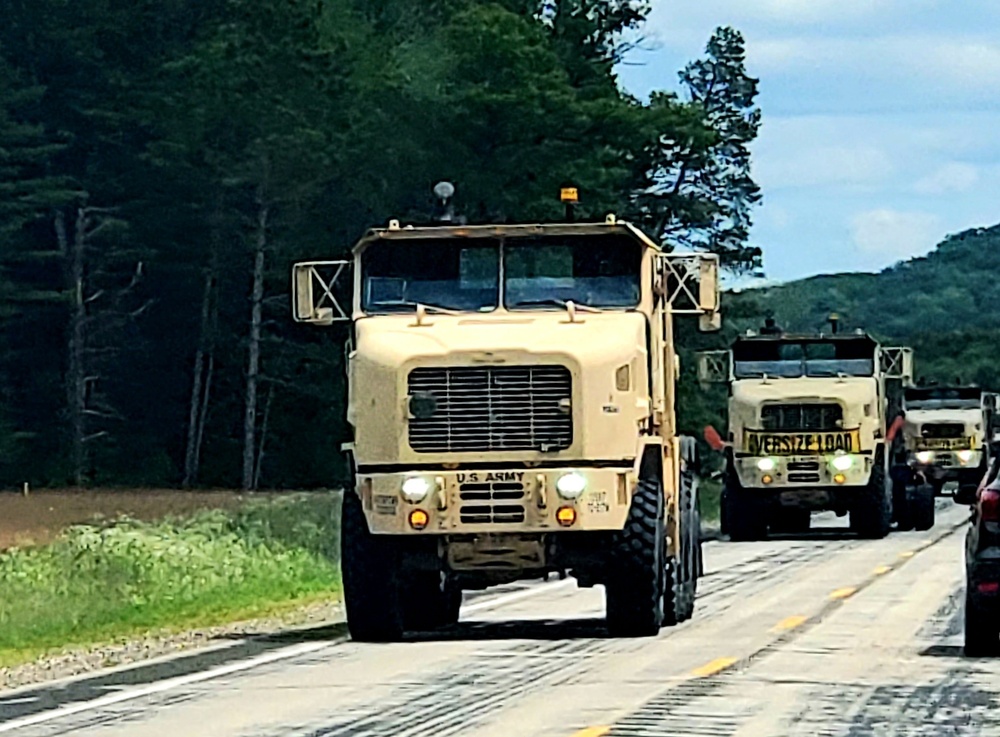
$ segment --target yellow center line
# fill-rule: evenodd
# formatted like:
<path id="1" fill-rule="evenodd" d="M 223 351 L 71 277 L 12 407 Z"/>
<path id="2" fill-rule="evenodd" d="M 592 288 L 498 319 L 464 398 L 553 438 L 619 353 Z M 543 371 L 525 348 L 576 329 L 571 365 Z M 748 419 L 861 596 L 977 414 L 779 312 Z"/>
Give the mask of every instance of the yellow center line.
<path id="1" fill-rule="evenodd" d="M 852 596 L 857 592 L 857 588 L 853 587 L 846 587 L 832 591 L 828 598 L 835 600 L 839 600 L 848 598 Z"/>
<path id="2" fill-rule="evenodd" d="M 702 678 L 711 676 L 720 673 L 738 662 L 738 658 L 732 657 L 722 657 L 714 660 L 692 671 L 693 676 Z"/>
<path id="3" fill-rule="evenodd" d="M 806 622 L 808 618 L 801 615 L 793 615 L 779 622 L 774 629 L 777 631 L 786 631 L 794 629 L 800 626 Z"/>
<path id="4" fill-rule="evenodd" d="M 907 559 L 911 558 L 915 556 L 915 551 L 905 551 L 907 552 L 900 553 L 900 557 L 906 559 Z"/>
<path id="5" fill-rule="evenodd" d="M 596 726 L 594 727 L 589 727 L 582 730 L 573 735 L 573 737 L 605 737 L 610 731 L 612 727 L 604 726 Z"/>
<path id="6" fill-rule="evenodd" d="M 892 567 L 887 565 L 883 565 L 874 569 L 873 573 L 877 576 L 885 575 L 891 571 Z"/>

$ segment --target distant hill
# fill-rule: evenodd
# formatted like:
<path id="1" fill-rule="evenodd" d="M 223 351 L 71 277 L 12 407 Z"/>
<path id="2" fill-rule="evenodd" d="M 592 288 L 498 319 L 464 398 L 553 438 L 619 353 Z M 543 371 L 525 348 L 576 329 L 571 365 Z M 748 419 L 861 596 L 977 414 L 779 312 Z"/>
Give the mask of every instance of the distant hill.
<path id="1" fill-rule="evenodd" d="M 842 329 L 864 328 L 887 343 L 910 345 L 916 350 L 917 375 L 940 381 L 973 381 L 992 388 L 1000 388 L 1000 225 L 989 228 L 976 228 L 948 238 L 928 256 L 907 261 L 875 274 L 844 274 L 816 277 L 764 289 L 748 290 L 730 298 L 735 313 L 753 317 L 772 314 L 784 329 L 811 332 L 824 327 L 829 314 L 835 312 L 840 316 Z"/>

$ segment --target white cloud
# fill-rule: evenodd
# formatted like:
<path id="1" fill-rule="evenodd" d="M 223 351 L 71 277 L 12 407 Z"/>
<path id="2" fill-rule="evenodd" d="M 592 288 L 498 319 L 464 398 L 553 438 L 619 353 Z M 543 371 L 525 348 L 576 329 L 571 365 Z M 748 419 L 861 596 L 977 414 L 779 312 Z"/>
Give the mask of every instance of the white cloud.
<path id="1" fill-rule="evenodd" d="M 914 190 L 919 194 L 938 195 L 954 192 L 958 193 L 970 191 L 980 180 L 978 169 L 974 165 L 958 162 L 951 162 L 943 165 L 930 174 L 917 181 L 914 186 Z"/>
<path id="2" fill-rule="evenodd" d="M 889 209 L 878 209 L 856 214 L 851 223 L 851 231 L 854 243 L 863 252 L 884 257 L 887 261 L 904 259 L 927 253 L 940 241 L 943 234 L 941 220 L 936 215 L 919 212 L 905 212 Z"/>

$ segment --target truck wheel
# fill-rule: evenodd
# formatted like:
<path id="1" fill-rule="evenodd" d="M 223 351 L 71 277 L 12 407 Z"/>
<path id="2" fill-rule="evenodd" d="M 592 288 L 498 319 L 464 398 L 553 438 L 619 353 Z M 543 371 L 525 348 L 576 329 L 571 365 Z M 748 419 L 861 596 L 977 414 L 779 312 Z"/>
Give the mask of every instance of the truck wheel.
<path id="1" fill-rule="evenodd" d="M 956 504 L 969 505 L 974 505 L 976 502 L 976 496 L 978 489 L 978 484 L 967 484 L 965 485 L 960 485 L 954 496 L 954 501 Z"/>
<path id="2" fill-rule="evenodd" d="M 397 545 L 393 539 L 374 535 L 369 531 L 360 500 L 354 492 L 348 489 L 344 493 L 342 511 L 341 560 L 345 605 L 349 632 L 354 640 L 365 642 L 386 642 L 400 639 L 403 631 L 402 604 L 397 576 L 399 558 Z"/>
<path id="3" fill-rule="evenodd" d="M 459 618 L 462 599 L 462 593 L 460 589 L 446 582 L 442 584 L 440 572 L 420 572 L 407 575 L 408 581 L 402 592 L 402 616 L 404 629 L 409 630 L 424 631 L 438 629 L 456 624 Z"/>
<path id="4" fill-rule="evenodd" d="M 766 537 L 767 527 L 763 506 L 743 489 L 734 473 L 729 473 L 726 479 L 726 485 L 723 492 L 723 503 L 728 523 L 730 539 L 735 542 L 739 542 L 760 540 Z"/>
<path id="5" fill-rule="evenodd" d="M 633 637 L 656 636 L 664 623 L 664 593 L 666 569 L 666 538 L 662 484 L 658 479 L 643 479 L 638 484 L 624 529 L 615 535 L 612 547 L 612 567 L 605 585 L 606 595 L 607 626 L 611 635 L 617 637 Z"/>
<path id="6" fill-rule="evenodd" d="M 809 531 L 811 523 L 811 511 L 807 509 L 789 508 L 780 508 L 775 513 L 770 526 L 771 531 L 776 533 L 799 534 L 805 533 Z"/>
<path id="7" fill-rule="evenodd" d="M 908 501 L 909 512 L 914 528 L 918 531 L 930 530 L 934 526 L 936 512 L 934 491 L 929 485 L 921 484 L 911 490 Z"/>
<path id="8" fill-rule="evenodd" d="M 965 655 L 970 657 L 1000 656 L 1000 621 L 994 612 L 976 605 L 967 592 L 965 607 Z"/>
<path id="9" fill-rule="evenodd" d="M 886 471 L 884 463 L 884 448 L 879 448 L 876 452 L 868 485 L 861 490 L 859 498 L 850 512 L 851 527 L 862 537 L 869 539 L 880 539 L 888 535 L 891 526 L 892 514 L 891 494 L 887 484 Z"/>
<path id="10" fill-rule="evenodd" d="M 666 572 L 664 592 L 664 626 L 672 626 L 692 618 L 695 605 L 698 562 L 700 543 L 700 532 L 696 504 L 696 481 L 691 474 L 682 474 L 679 504 L 681 549 L 676 555 L 669 558 Z"/>

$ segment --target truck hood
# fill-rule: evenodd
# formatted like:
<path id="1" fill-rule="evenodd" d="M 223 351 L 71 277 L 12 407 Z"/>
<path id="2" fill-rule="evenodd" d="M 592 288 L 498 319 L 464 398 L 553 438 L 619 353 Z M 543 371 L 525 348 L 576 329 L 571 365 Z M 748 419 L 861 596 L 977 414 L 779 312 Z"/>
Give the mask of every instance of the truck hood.
<path id="1" fill-rule="evenodd" d="M 808 378 L 784 379 L 769 379 L 765 381 L 757 379 L 735 381 L 732 386 L 732 398 L 734 402 L 747 406 L 758 406 L 766 403 L 781 402 L 824 402 L 839 403 L 848 407 L 863 405 L 874 401 L 876 394 L 875 379 L 866 377 L 852 377 L 844 379 Z"/>

